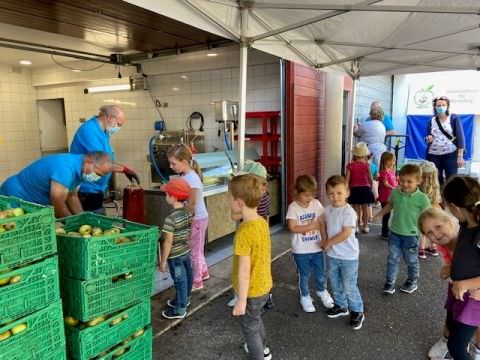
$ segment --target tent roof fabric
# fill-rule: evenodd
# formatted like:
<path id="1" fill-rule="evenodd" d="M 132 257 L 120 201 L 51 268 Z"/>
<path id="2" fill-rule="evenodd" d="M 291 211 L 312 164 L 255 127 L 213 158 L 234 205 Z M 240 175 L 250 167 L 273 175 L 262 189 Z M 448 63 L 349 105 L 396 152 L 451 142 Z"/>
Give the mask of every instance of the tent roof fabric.
<path id="1" fill-rule="evenodd" d="M 126 0 L 131 3 L 226 38 L 237 41 L 247 41 L 250 46 L 282 58 L 326 70 L 346 73 L 353 77 L 386 74 L 413 73 L 452 70 L 480 69 L 480 29 L 479 25 L 480 5 L 478 0 L 303 0 L 299 3 L 289 0 L 267 0 L 245 1 L 219 0 Z M 241 35 L 241 9 L 246 9 L 248 22 L 246 33 Z"/>

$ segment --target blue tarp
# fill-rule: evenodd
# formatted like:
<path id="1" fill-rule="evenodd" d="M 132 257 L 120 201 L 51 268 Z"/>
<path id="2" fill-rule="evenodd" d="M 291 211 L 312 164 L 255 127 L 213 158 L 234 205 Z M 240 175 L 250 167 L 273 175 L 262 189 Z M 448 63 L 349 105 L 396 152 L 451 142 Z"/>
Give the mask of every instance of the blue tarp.
<path id="1" fill-rule="evenodd" d="M 432 115 L 407 115 L 407 129 L 406 133 L 408 138 L 405 150 L 405 158 L 416 159 L 425 159 L 426 151 L 426 147 L 425 138 L 429 121 L 432 119 Z M 472 156 L 473 130 L 475 115 L 469 115 L 456 115 L 461 119 L 465 137 L 465 160 L 470 160 Z"/>

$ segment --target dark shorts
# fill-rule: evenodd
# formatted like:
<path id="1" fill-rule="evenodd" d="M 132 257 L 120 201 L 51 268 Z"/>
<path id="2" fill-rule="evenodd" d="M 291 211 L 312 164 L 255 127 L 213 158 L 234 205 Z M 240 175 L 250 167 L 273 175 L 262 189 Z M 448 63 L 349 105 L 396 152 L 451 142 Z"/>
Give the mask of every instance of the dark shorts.
<path id="1" fill-rule="evenodd" d="M 371 187 L 365 186 L 361 186 L 357 187 L 352 187 L 350 190 L 350 195 L 348 199 L 348 203 L 351 204 L 371 204 L 375 202 L 374 196 Z"/>

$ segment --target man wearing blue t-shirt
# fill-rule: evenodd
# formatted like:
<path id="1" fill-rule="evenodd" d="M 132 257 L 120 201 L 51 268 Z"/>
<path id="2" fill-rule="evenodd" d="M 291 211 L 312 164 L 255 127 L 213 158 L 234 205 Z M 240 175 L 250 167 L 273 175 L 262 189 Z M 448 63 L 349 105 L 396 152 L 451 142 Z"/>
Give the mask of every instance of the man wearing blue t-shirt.
<path id="1" fill-rule="evenodd" d="M 44 205 L 50 205 L 54 207 L 56 217 L 62 217 L 80 213 L 83 209 L 78 197 L 78 190 L 81 183 L 91 183 L 97 181 L 110 172 L 113 164 L 109 154 L 100 152 L 85 154 L 57 154 L 46 156 L 35 161 L 15 175 L 8 178 L 0 187 L 0 195 L 14 196 L 27 201 Z"/>
<path id="2" fill-rule="evenodd" d="M 383 119 L 383 123 L 385 127 L 386 131 L 386 135 L 394 135 L 395 133 L 392 119 L 391 118 L 388 114 L 384 114 Z M 378 109 L 383 110 L 379 101 L 373 101 L 370 106 L 370 110 Z M 371 121 L 370 117 L 367 117 L 365 121 Z"/>
<path id="3" fill-rule="evenodd" d="M 116 105 L 105 105 L 100 108 L 98 115 L 94 116 L 81 125 L 76 132 L 70 147 L 70 153 L 79 154 L 84 154 L 95 151 L 100 151 L 108 153 L 114 161 L 115 155 L 110 143 L 110 136 L 119 132 L 121 127 L 125 124 L 125 117 L 121 108 Z M 108 186 L 111 175 L 111 172 L 98 181 L 93 183 L 82 183 L 79 192 L 79 197 L 83 207 L 87 211 L 95 211 L 103 213 L 103 207 L 104 194 Z M 124 173 L 130 181 L 134 180 L 139 184 L 139 179 L 136 173 L 131 169 L 126 166 L 118 164 L 113 165 L 112 172 Z"/>

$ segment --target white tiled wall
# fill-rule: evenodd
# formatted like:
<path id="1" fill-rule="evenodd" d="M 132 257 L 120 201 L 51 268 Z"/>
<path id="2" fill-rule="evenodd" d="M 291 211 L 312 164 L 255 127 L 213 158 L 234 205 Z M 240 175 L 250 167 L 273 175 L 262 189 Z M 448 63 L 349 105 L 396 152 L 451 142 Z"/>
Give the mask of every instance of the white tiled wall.
<path id="1" fill-rule="evenodd" d="M 83 88 L 93 85 L 105 85 L 124 81 L 117 78 L 118 69 L 108 64 L 94 71 L 76 73 L 55 65 L 46 67 L 33 69 L 31 79 L 34 88 L 29 90 L 39 99 L 64 98 L 69 144 L 80 123 L 79 118 L 88 118 L 98 112 L 98 108 L 104 104 L 116 103 L 124 109 L 128 121 L 118 135 L 114 136 L 112 141 L 118 161 L 129 165 L 137 171 L 146 186 L 150 185 L 150 169 L 146 157 L 148 150 L 148 141 L 154 132 L 152 123 L 160 118 L 148 92 L 143 90 L 94 94 L 83 94 Z M 168 130 L 183 129 L 187 118 L 194 111 L 202 112 L 205 120 L 206 151 L 212 151 L 216 148 L 223 148 L 222 140 L 218 137 L 212 102 L 216 100 L 238 100 L 239 64 L 238 48 L 219 49 L 217 57 L 207 57 L 204 51 L 150 60 L 142 63 L 143 72 L 147 75 L 153 95 L 168 106 L 160 109 L 167 122 Z M 251 51 L 249 55 L 249 63 L 247 85 L 247 111 L 265 111 L 280 110 L 280 77 L 278 60 L 274 57 L 257 51 Z M 247 132 L 261 132 L 261 122 L 247 121 Z M 135 71 L 133 67 L 120 69 L 125 81 Z M 78 63 L 68 65 L 86 69 L 93 64 Z M 118 186 L 125 185 L 123 176 L 118 176 Z M 37 110 L 33 107 L 33 117 Z M 260 144 L 256 144 L 256 148 L 261 148 Z"/>
<path id="2" fill-rule="evenodd" d="M 35 88 L 32 87 L 30 73 L 28 69 L 6 65 L 0 65 L 0 182 L 15 173 L 40 156 L 40 139 L 36 107 Z"/>

